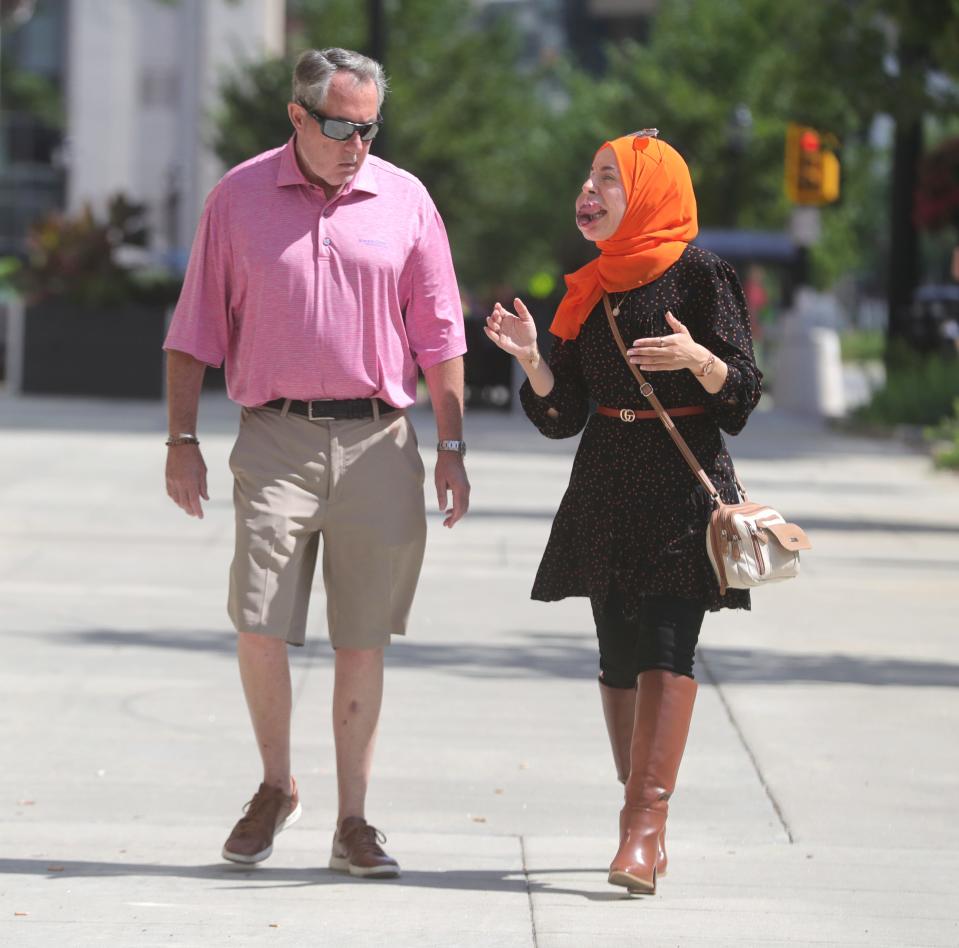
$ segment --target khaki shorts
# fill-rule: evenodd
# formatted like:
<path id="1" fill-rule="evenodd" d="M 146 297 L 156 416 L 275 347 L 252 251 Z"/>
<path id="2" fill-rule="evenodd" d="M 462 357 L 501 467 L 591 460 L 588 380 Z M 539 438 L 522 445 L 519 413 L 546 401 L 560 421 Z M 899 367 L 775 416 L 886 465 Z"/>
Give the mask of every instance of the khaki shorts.
<path id="1" fill-rule="evenodd" d="M 234 477 L 236 544 L 231 572 L 228 612 L 237 630 L 279 637 L 294 645 L 304 645 L 308 606 L 320 541 L 330 640 L 335 648 L 378 648 L 389 644 L 391 635 L 404 635 L 425 549 L 424 469 L 412 425 L 403 411 L 373 419 L 312 422 L 301 416 L 266 408 L 244 409 L 230 464 Z"/>

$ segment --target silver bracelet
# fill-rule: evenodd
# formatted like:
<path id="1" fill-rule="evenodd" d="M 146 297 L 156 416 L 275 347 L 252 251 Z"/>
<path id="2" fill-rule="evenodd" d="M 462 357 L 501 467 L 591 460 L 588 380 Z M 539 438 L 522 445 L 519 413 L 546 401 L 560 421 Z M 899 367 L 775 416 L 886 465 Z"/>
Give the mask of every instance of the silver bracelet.
<path id="1" fill-rule="evenodd" d="M 175 435 L 170 435 L 165 442 L 166 447 L 170 447 L 188 444 L 200 445 L 200 443 L 196 435 L 191 433 L 182 433 Z"/>

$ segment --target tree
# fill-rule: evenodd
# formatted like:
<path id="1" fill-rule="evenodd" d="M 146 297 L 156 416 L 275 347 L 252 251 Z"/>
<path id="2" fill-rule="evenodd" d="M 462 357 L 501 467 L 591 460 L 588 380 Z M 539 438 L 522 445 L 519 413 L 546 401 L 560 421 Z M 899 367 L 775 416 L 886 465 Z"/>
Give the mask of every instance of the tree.
<path id="1" fill-rule="evenodd" d="M 659 7 L 647 45 L 628 44 L 610 52 L 605 95 L 597 99 L 612 126 L 658 125 L 690 160 L 704 224 L 723 223 L 725 196 L 744 178 L 749 186 L 740 189 L 739 223 L 760 226 L 782 226 L 788 212 L 781 186 L 784 123 L 791 120 L 832 131 L 842 141 L 846 183 L 844 204 L 824 212 L 826 247 L 846 246 L 845 260 L 850 264 L 849 239 L 875 254 L 877 224 L 888 234 L 883 250 L 889 265 L 890 334 L 901 334 L 903 309 L 918 278 L 918 245 L 912 214 L 924 116 L 954 114 L 959 100 L 959 0 L 820 0 L 814 4 L 795 0 L 674 0 Z M 728 141 L 729 111 L 741 102 L 754 117 L 751 141 L 733 166 Z M 896 124 L 890 172 L 869 137 L 876 116 L 891 116 Z M 835 255 L 822 252 L 817 255 L 821 279 L 835 275 Z M 877 179 L 882 173 L 891 176 L 885 209 L 876 206 Z"/>
<path id="2" fill-rule="evenodd" d="M 459 0 L 408 0 L 387 7 L 387 62 L 391 91 L 384 110 L 390 160 L 417 175 L 427 186 L 447 224 L 459 276 L 464 285 L 482 293 L 498 282 L 521 286 L 548 256 L 551 235 L 528 224 L 543 217 L 544 208 L 555 199 L 528 188 L 540 153 L 536 142 L 542 107 L 531 73 L 521 61 L 516 32 L 508 16 L 495 19 L 479 30 Z M 284 141 L 291 134 L 286 113 L 293 59 L 302 48 L 336 45 L 361 49 L 366 46 L 368 23 L 353 0 L 297 1 L 290 9 L 296 39 L 290 57 L 240 66 L 222 85 L 223 107 L 215 119 L 213 147 L 228 166 Z"/>

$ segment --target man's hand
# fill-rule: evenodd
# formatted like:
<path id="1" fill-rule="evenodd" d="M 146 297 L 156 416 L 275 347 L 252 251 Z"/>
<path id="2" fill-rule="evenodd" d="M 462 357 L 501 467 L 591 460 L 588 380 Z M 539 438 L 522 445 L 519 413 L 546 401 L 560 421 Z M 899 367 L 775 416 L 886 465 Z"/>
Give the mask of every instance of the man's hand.
<path id="1" fill-rule="evenodd" d="M 466 472 L 463 456 L 455 451 L 438 451 L 434 475 L 439 509 L 445 514 L 444 526 L 450 528 L 466 514 L 469 506 L 470 486 Z M 451 510 L 447 506 L 449 490 L 452 492 L 453 505 Z"/>
<path id="2" fill-rule="evenodd" d="M 167 492 L 171 499 L 189 515 L 202 519 L 204 515 L 200 499 L 209 500 L 207 489 L 207 469 L 198 445 L 183 444 L 169 447 L 166 466 L 166 482 Z"/>

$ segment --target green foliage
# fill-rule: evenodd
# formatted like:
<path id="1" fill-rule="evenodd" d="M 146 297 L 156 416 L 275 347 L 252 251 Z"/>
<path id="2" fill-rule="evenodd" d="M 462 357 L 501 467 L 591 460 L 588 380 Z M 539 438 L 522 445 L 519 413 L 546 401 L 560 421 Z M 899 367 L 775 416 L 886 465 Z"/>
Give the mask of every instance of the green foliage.
<path id="1" fill-rule="evenodd" d="M 34 115 L 50 128 L 62 129 L 65 123 L 62 96 L 53 82 L 41 75 L 16 68 L 9 57 L 4 57 L 0 62 L 0 90 L 2 90 L 3 108 L 6 112 L 24 112 Z"/>
<path id="2" fill-rule="evenodd" d="M 875 279 L 882 273 L 888 252 L 889 204 L 887 193 L 889 158 L 867 144 L 853 142 L 842 153 L 843 196 L 838 204 L 824 210 L 821 217 L 822 231 L 820 240 L 810 249 L 812 283 L 820 289 L 829 289 L 843 276 L 850 273 L 869 274 Z"/>
<path id="3" fill-rule="evenodd" d="M 161 274 L 139 271 L 120 262 L 119 253 L 123 247 L 144 247 L 147 242 L 144 205 L 130 202 L 118 193 L 109 200 L 106 217 L 100 220 L 87 205 L 75 218 L 55 213 L 34 224 L 28 235 L 28 259 L 12 276 L 13 281 L 28 303 L 35 304 L 51 298 L 64 297 L 87 306 L 102 306 L 121 303 L 131 299 L 167 301 L 175 296 L 175 285 Z"/>
<path id="4" fill-rule="evenodd" d="M 886 343 L 885 334 L 879 330 L 846 330 L 841 336 L 840 340 L 842 361 L 847 362 L 881 361 L 884 355 Z"/>
<path id="5" fill-rule="evenodd" d="M 933 445 L 935 464 L 939 467 L 959 470 L 959 397 L 953 403 L 952 414 L 937 425 L 926 429 L 925 436 Z"/>
<path id="6" fill-rule="evenodd" d="M 644 126 L 654 126 L 688 158 L 696 188 L 702 226 L 785 228 L 791 210 L 782 189 L 785 124 L 795 120 L 832 132 L 840 140 L 844 193 L 840 205 L 823 209 L 823 238 L 810 257 L 814 281 L 825 288 L 846 272 L 882 274 L 888 229 L 887 160 L 867 144 L 873 117 L 884 112 L 902 118 L 955 112 L 958 87 L 927 82 L 931 67 L 959 74 L 959 0 L 818 0 L 813 4 L 790 0 L 676 0 L 658 5 L 647 44 L 625 42 L 608 48 L 608 71 L 596 78 L 568 61 L 532 65 L 522 60 L 515 26 L 508 14 L 479 21 L 475 6 L 463 0 L 407 0 L 385 4 L 391 96 L 385 105 L 387 157 L 423 179 L 444 216 L 462 283 L 480 293 L 500 282 L 523 288 L 533 274 L 567 272 L 594 253 L 572 226 L 571 204 L 595 149 L 607 139 Z M 368 5 L 349 0 L 290 0 L 289 13 L 296 35 L 290 59 L 243 65 L 224 83 L 224 108 L 218 116 L 214 147 L 229 166 L 283 142 L 291 134 L 286 114 L 292 60 L 302 48 L 334 45 L 365 49 Z"/>
<path id="7" fill-rule="evenodd" d="M 277 147 L 290 137 L 292 130 L 285 108 L 291 94 L 292 63 L 282 58 L 270 58 L 259 62 L 244 64 L 224 79 L 220 86 L 221 104 L 213 119 L 211 146 L 221 161 L 228 167 L 238 164 L 269 148 Z"/>
<path id="8" fill-rule="evenodd" d="M 536 186 L 536 168 L 548 159 L 548 142 L 538 128 L 542 103 L 519 65 L 520 49 L 509 19 L 496 20 L 487 29 L 477 29 L 461 0 L 407 0 L 388 9 L 390 96 L 384 109 L 389 159 L 422 179 L 440 210 L 449 231 L 458 273 L 464 285 L 483 291 L 492 282 L 521 283 L 552 260 L 551 234 L 535 226 L 556 199 Z M 223 83 L 223 108 L 215 118 L 214 149 L 225 164 L 232 165 L 285 141 L 292 131 L 284 108 L 290 97 L 290 80 L 295 56 L 304 48 L 335 45 L 363 49 L 366 25 L 353 0 L 299 1 L 291 8 L 291 18 L 299 34 L 290 58 L 243 66 Z M 567 178 L 565 190 L 571 194 L 573 185 Z"/>
<path id="9" fill-rule="evenodd" d="M 935 425 L 949 415 L 959 394 L 959 358 L 938 356 L 922 356 L 911 351 L 901 350 L 894 360 L 895 368 L 891 369 L 884 387 L 876 392 L 870 401 L 856 411 L 855 418 L 865 422 L 884 426 L 905 425 Z"/>

